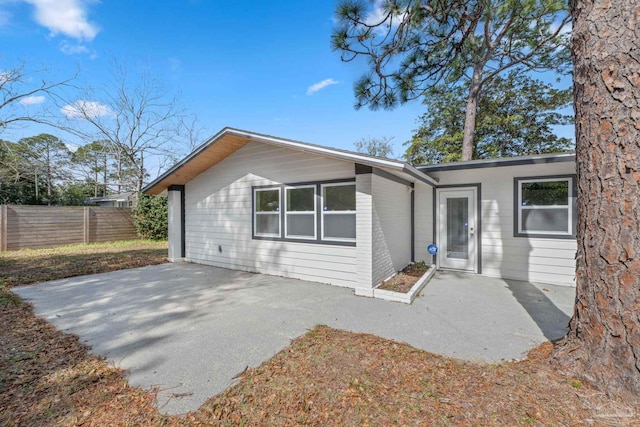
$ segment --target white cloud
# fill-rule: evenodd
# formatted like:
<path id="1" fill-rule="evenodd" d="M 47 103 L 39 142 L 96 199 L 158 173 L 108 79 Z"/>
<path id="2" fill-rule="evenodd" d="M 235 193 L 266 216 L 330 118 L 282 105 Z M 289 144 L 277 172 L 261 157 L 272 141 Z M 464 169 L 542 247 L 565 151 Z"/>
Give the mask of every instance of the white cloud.
<path id="1" fill-rule="evenodd" d="M 89 48 L 82 44 L 73 44 L 66 41 L 60 42 L 60 48 L 61 52 L 67 55 L 72 55 L 90 53 Z"/>
<path id="2" fill-rule="evenodd" d="M 373 9 L 369 12 L 365 18 L 365 23 L 368 25 L 374 25 L 378 24 L 384 20 L 387 15 L 387 11 L 385 11 L 383 5 L 383 1 L 379 0 L 373 4 Z"/>
<path id="3" fill-rule="evenodd" d="M 87 3 L 92 0 L 24 0 L 35 8 L 34 18 L 41 25 L 49 29 L 52 36 L 60 34 L 79 40 L 91 41 L 97 34 L 99 30 L 98 26 L 94 23 L 90 22 L 87 17 Z"/>
<path id="4" fill-rule="evenodd" d="M 31 96 L 21 99 L 19 102 L 21 105 L 26 106 L 34 105 L 42 103 L 45 101 L 45 96 Z"/>
<path id="5" fill-rule="evenodd" d="M 66 105 L 61 108 L 62 114 L 69 118 L 84 118 L 82 117 L 96 118 L 106 116 L 111 116 L 114 114 L 108 106 L 95 101 L 78 100 L 72 105 Z"/>
<path id="6" fill-rule="evenodd" d="M 60 51 L 66 55 L 76 55 L 85 54 L 89 55 L 90 59 L 94 59 L 97 58 L 97 54 L 95 50 L 90 49 L 90 48 L 83 44 L 74 44 L 67 41 L 62 41 L 59 46 L 60 46 Z"/>
<path id="7" fill-rule="evenodd" d="M 323 89 L 328 86 L 338 84 L 341 82 L 335 80 L 332 78 L 328 78 L 312 85 L 308 88 L 306 93 L 307 95 L 311 95 Z"/>
<path id="8" fill-rule="evenodd" d="M 179 58 L 171 57 L 169 59 L 168 57 L 170 71 L 175 74 L 178 73 L 182 70 L 182 62 Z"/>
<path id="9" fill-rule="evenodd" d="M 367 15 L 364 20 L 365 23 L 372 26 L 380 24 L 387 18 L 388 12 L 384 7 L 385 2 L 382 0 L 376 0 L 373 4 L 373 8 Z M 380 26 L 375 28 L 374 32 L 379 35 L 385 35 L 390 28 L 395 29 L 405 17 L 407 11 L 404 11 L 399 14 L 394 13 L 391 18 L 391 20 Z"/>
<path id="10" fill-rule="evenodd" d="M 10 23 L 12 15 L 8 12 L 6 11 L 0 10 L 0 28 L 3 27 L 7 26 Z"/>

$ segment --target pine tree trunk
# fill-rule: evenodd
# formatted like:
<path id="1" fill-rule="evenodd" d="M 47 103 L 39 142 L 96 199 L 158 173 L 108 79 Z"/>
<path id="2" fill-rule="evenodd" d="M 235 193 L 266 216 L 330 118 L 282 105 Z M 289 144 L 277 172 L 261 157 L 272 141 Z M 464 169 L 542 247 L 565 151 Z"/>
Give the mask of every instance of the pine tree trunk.
<path id="1" fill-rule="evenodd" d="M 461 161 L 473 160 L 474 144 L 474 137 L 476 124 L 477 108 L 482 82 L 481 83 L 482 69 L 480 66 L 476 66 L 474 69 L 470 88 L 466 106 L 464 128 L 463 132 L 462 153 Z"/>
<path id="2" fill-rule="evenodd" d="M 572 366 L 604 391 L 617 394 L 629 392 L 640 395 L 640 101 L 640 57 L 638 50 L 640 31 L 640 0 L 572 0 L 571 5 L 573 20 L 573 45 L 578 181 L 578 242 L 576 282 L 577 288 L 576 304 L 568 335 L 556 350 L 556 358 Z"/>

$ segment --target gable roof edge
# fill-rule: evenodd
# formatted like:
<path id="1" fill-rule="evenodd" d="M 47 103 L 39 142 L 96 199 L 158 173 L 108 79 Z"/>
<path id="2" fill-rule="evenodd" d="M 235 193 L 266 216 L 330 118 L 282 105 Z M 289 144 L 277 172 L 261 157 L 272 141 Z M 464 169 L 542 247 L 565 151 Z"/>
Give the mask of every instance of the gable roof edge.
<path id="1" fill-rule="evenodd" d="M 226 135 L 232 135 L 242 137 L 248 140 L 296 150 L 329 157 L 388 169 L 407 174 L 416 179 L 430 185 L 437 185 L 437 180 L 409 165 L 401 161 L 382 158 L 359 153 L 312 144 L 231 128 L 225 127 L 198 147 L 183 159 L 143 188 L 143 193 L 147 192 L 174 173 L 221 139 Z"/>

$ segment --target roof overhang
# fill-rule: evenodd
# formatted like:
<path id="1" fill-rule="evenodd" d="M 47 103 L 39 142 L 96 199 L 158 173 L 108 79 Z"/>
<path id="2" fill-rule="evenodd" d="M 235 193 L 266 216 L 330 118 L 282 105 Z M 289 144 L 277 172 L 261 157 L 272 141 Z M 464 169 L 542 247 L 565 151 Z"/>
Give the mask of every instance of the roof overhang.
<path id="1" fill-rule="evenodd" d="M 361 164 L 386 170 L 404 177 L 412 181 L 420 181 L 430 185 L 437 185 L 437 180 L 401 161 L 386 159 L 343 150 L 286 139 L 230 128 L 224 128 L 182 160 L 175 165 L 144 188 L 143 192 L 150 194 L 159 194 L 165 190 L 171 185 L 183 185 L 190 181 L 206 170 L 213 166 L 250 142 L 258 142 L 280 147 L 322 156 Z"/>
<path id="2" fill-rule="evenodd" d="M 418 166 L 417 169 L 422 172 L 425 173 L 471 169 L 488 168 L 540 164 L 570 162 L 575 162 L 575 152 L 544 154 L 500 158 L 475 160 L 459 162 L 445 163 L 430 165 Z"/>

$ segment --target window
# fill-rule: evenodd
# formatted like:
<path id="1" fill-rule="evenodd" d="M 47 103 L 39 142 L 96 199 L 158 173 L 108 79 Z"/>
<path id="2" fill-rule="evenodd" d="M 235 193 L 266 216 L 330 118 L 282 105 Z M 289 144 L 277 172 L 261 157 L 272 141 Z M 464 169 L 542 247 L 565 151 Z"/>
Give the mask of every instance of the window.
<path id="1" fill-rule="evenodd" d="M 316 239 L 316 185 L 308 185 L 310 186 L 291 187 L 285 188 L 286 196 L 285 231 L 285 237 L 289 238 Z"/>
<path id="2" fill-rule="evenodd" d="M 257 236 L 276 237 L 280 237 L 280 187 L 274 188 L 254 189 L 254 201 L 255 205 L 254 220 L 254 234 Z"/>
<path id="3" fill-rule="evenodd" d="M 346 184 L 341 183 L 337 184 L 322 184 L 322 240 L 347 241 L 355 241 L 356 233 L 356 205 L 355 184 L 351 183 Z"/>
<path id="4" fill-rule="evenodd" d="M 516 178 L 516 217 L 515 236 L 551 237 L 574 236 L 575 234 L 573 177 L 553 177 L 551 178 Z"/>
<path id="5" fill-rule="evenodd" d="M 355 246 L 356 226 L 356 195 L 354 180 L 341 180 L 330 182 L 308 182 L 296 184 L 283 184 L 253 187 L 253 238 L 257 239 L 351 246 Z"/>

